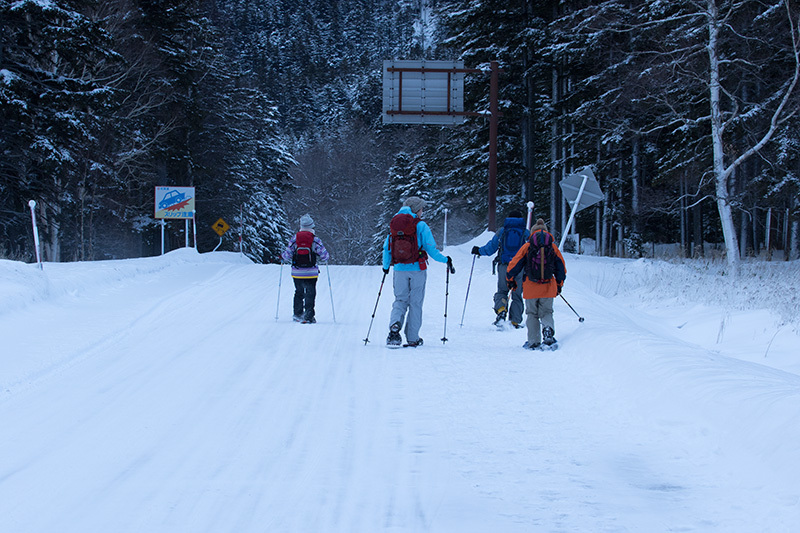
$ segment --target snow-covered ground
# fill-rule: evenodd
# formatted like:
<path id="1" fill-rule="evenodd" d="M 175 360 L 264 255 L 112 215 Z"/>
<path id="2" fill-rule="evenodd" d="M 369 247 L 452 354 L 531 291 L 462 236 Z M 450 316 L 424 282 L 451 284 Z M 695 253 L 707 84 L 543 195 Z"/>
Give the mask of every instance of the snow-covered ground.
<path id="1" fill-rule="evenodd" d="M 742 276 L 725 275 L 723 267 L 693 262 L 679 264 L 567 255 L 568 279 L 563 294 L 586 321 L 581 323 L 561 298 L 555 302 L 558 352 L 523 351 L 524 330 L 497 331 L 491 326 L 494 283 L 489 258 L 477 258 L 462 322 L 473 244 L 486 244 L 487 234 L 448 250 L 458 270 L 451 278 L 444 345 L 445 268 L 436 262 L 429 271 L 421 349 L 388 350 L 383 346 L 393 294 L 387 277 L 367 346 L 364 342 L 383 275 L 379 267 L 331 266 L 318 282 L 317 325 L 291 322 L 292 284 L 286 267 L 253 264 L 237 254 L 178 250 L 163 257 L 109 262 L 32 265 L 0 260 L 0 531 L 5 532 L 516 532 L 706 531 L 721 532 L 791 532 L 800 528 L 800 367 L 797 263 L 745 265 Z"/>

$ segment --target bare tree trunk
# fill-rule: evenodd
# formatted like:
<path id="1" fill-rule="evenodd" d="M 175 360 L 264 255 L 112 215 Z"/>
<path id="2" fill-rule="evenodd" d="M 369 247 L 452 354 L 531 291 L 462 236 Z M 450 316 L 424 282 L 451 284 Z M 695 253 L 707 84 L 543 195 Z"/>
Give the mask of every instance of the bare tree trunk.
<path id="1" fill-rule="evenodd" d="M 60 262 L 60 256 L 59 227 L 58 216 L 60 209 L 57 205 L 49 206 L 45 203 L 36 204 L 40 207 L 40 215 L 44 229 L 43 233 L 44 237 L 42 242 L 43 254 L 46 260 L 53 262 Z"/>
<path id="2" fill-rule="evenodd" d="M 757 217 L 758 209 L 758 205 L 753 205 L 753 211 L 750 218 L 752 233 L 753 254 L 757 257 L 760 253 L 760 242 L 758 232 L 758 221 Z"/>
<path id="3" fill-rule="evenodd" d="M 739 235 L 740 233 L 740 257 L 746 257 L 747 253 L 747 234 L 749 218 L 750 218 L 749 213 L 750 212 L 744 211 L 741 216 Z"/>
<path id="4" fill-rule="evenodd" d="M 639 135 L 634 135 L 632 142 L 632 173 L 631 177 L 632 193 L 631 204 L 632 212 L 633 232 L 638 234 L 640 231 L 640 222 L 639 224 L 640 212 L 639 183 L 641 171 L 640 164 L 640 140 Z"/>
<path id="5" fill-rule="evenodd" d="M 610 194 L 607 189 L 604 193 L 602 224 L 602 232 L 601 245 L 602 255 L 606 256 L 610 255 L 609 229 L 610 219 Z"/>
<path id="6" fill-rule="evenodd" d="M 770 207 L 767 211 L 767 217 L 764 225 L 766 229 L 764 231 L 764 248 L 767 252 L 767 261 L 772 261 L 772 208 Z"/>
<path id="7" fill-rule="evenodd" d="M 800 207 L 800 199 L 796 196 L 792 199 L 793 208 L 791 211 L 795 213 L 795 214 L 791 223 L 791 232 L 789 258 L 793 260 L 800 258 L 800 222 L 797 217 L 798 208 Z"/>
<path id="8" fill-rule="evenodd" d="M 722 23 L 716 0 L 707 0 L 709 37 L 707 49 L 709 57 L 709 91 L 710 97 L 713 155 L 713 170 L 716 189 L 717 202 L 725 243 L 728 263 L 736 271 L 739 260 L 739 253 L 733 221 L 731 203 L 728 192 L 728 180 L 735 169 L 768 143 L 777 130 L 782 120 L 786 118 L 784 111 L 800 77 L 800 43 L 789 3 L 785 2 L 791 32 L 792 52 L 795 62 L 794 72 L 778 105 L 772 115 L 769 129 L 754 145 L 747 149 L 729 165 L 725 167 L 723 136 L 726 124 L 723 120 L 721 110 L 721 90 L 720 75 L 721 61 L 718 54 L 719 34 Z"/>
<path id="9" fill-rule="evenodd" d="M 527 101 L 527 108 L 522 123 L 523 165 L 525 173 L 522 189 L 523 197 L 527 202 L 533 199 L 533 191 L 535 180 L 535 171 L 534 167 L 535 155 L 534 139 L 536 132 L 532 111 L 536 104 L 536 90 L 534 76 L 526 75 L 525 82 Z M 523 57 L 524 70 L 527 74 L 534 61 L 530 47 L 526 47 Z M 525 1 L 526 19 L 530 21 L 533 17 L 534 7 L 533 0 Z"/>
<path id="10" fill-rule="evenodd" d="M 79 235 L 78 258 L 81 262 L 85 260 L 85 230 L 86 226 L 85 213 L 86 185 L 85 173 L 84 178 L 78 189 L 78 195 L 80 200 L 79 228 Z"/>
<path id="11" fill-rule="evenodd" d="M 618 257 L 625 257 L 624 234 L 624 229 L 622 224 L 622 220 L 618 219 L 616 220 L 617 226 L 617 240 L 616 244 Z M 618 183 L 623 183 L 624 176 L 623 163 L 621 159 L 618 162 Z M 622 202 L 623 196 L 621 188 L 616 191 L 616 197 L 618 202 Z"/>
<path id="12" fill-rule="evenodd" d="M 785 261 L 789 261 L 789 231 L 790 209 L 787 207 L 783 218 L 781 246 L 782 246 L 784 252 L 783 257 Z"/>
<path id="13" fill-rule="evenodd" d="M 687 215 L 686 211 L 687 201 L 686 192 L 687 188 L 686 183 L 686 175 L 681 175 L 679 184 L 680 204 L 680 238 L 681 256 L 686 258 L 688 249 L 687 242 Z"/>
<path id="14" fill-rule="evenodd" d="M 709 84 L 713 155 L 713 168 L 715 183 L 717 205 L 721 222 L 725 245 L 728 264 L 735 268 L 739 261 L 739 252 L 728 191 L 728 173 L 725 168 L 723 138 L 724 128 L 721 106 L 720 59 L 718 55 L 719 21 L 718 7 L 715 0 L 708 0 L 709 16 L 709 43 L 708 47 L 710 80 Z"/>
<path id="15" fill-rule="evenodd" d="M 559 150 L 559 134 L 558 118 L 554 117 L 551 129 L 552 136 L 551 145 L 551 164 L 550 195 L 550 221 L 551 229 L 555 229 L 556 222 L 557 206 L 556 194 L 558 173 L 557 166 Z M 554 106 L 557 107 L 559 102 L 559 77 L 558 68 L 554 67 L 552 73 L 552 98 Z"/>
<path id="16" fill-rule="evenodd" d="M 601 228 L 602 224 L 601 215 L 601 209 L 599 206 L 595 208 L 595 230 L 596 254 L 599 250 L 599 247 L 601 243 Z"/>
<path id="17" fill-rule="evenodd" d="M 91 191 L 90 211 L 89 220 L 89 229 L 88 250 L 87 259 L 91 261 L 95 259 L 94 254 L 94 250 L 93 245 L 95 238 L 95 232 L 94 217 L 96 202 L 96 197 L 95 193 L 96 189 L 93 184 Z"/>

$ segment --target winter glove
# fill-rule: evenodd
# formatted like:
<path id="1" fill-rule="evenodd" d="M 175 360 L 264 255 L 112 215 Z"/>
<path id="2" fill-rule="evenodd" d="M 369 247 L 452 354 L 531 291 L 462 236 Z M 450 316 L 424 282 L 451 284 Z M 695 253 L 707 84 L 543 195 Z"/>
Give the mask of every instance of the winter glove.
<path id="1" fill-rule="evenodd" d="M 389 271 L 389 270 L 390 269 L 386 268 L 381 269 L 383 270 L 384 275 L 388 275 Z"/>
<path id="2" fill-rule="evenodd" d="M 557 295 L 559 295 L 561 294 L 563 285 L 561 284 L 557 284 Z"/>
<path id="3" fill-rule="evenodd" d="M 508 288 L 513 291 L 516 291 L 518 287 L 517 283 L 515 279 L 510 279 L 506 278 Z"/>
<path id="4" fill-rule="evenodd" d="M 451 273 L 455 273 L 455 270 L 453 265 L 452 258 L 449 256 L 447 256 L 447 267 L 450 271 Z"/>
<path id="5" fill-rule="evenodd" d="M 471 253 L 477 256 L 480 256 L 480 250 L 478 246 L 474 246 L 472 249 Z"/>

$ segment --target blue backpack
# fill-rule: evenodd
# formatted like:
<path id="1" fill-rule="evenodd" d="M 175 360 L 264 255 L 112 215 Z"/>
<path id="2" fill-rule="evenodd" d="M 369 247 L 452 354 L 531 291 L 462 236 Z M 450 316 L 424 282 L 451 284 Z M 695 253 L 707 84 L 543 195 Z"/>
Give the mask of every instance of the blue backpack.
<path id="1" fill-rule="evenodd" d="M 524 243 L 525 241 L 525 222 L 523 218 L 506 218 L 504 223 L 503 232 L 499 248 L 500 250 L 500 263 L 505 264 L 510 263 L 513 258 Z"/>

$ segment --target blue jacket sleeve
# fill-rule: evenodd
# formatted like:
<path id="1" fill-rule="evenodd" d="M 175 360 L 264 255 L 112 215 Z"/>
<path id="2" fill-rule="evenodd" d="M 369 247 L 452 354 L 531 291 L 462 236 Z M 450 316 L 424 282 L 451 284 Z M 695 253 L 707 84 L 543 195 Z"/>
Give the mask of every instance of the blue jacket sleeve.
<path id="1" fill-rule="evenodd" d="M 439 262 L 446 263 L 448 258 L 442 254 L 436 247 L 436 242 L 428 225 L 424 222 L 419 222 L 417 226 L 417 237 L 421 248 L 427 252 L 428 256 Z"/>
<path id="2" fill-rule="evenodd" d="M 494 254 L 498 251 L 503 228 L 501 227 L 495 234 L 493 238 L 485 245 L 479 249 L 480 255 L 483 256 L 490 256 Z"/>
<path id="3" fill-rule="evenodd" d="M 387 235 L 383 245 L 382 260 L 382 268 L 385 270 L 389 268 L 391 263 L 391 256 L 389 250 L 390 235 Z"/>

